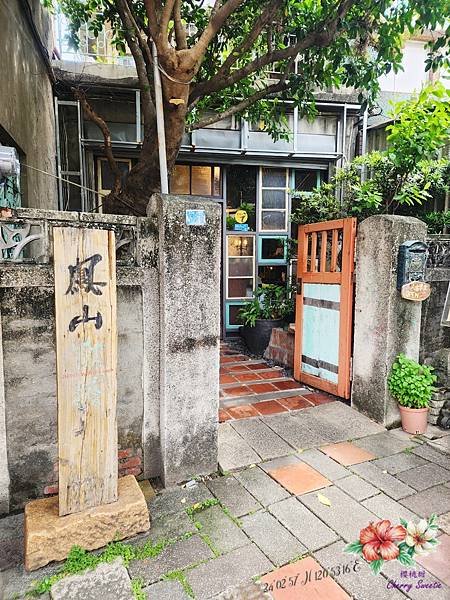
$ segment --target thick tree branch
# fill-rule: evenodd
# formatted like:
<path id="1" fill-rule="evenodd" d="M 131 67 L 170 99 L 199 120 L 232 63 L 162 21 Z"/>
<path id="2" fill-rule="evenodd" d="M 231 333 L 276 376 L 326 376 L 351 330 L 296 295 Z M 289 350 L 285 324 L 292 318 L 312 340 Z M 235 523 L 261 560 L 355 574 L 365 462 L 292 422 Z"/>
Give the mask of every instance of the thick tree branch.
<path id="1" fill-rule="evenodd" d="M 198 41 L 192 49 L 192 54 L 197 64 L 198 69 L 209 44 L 222 27 L 230 15 L 246 1 L 244 0 L 229 0 L 219 7 L 219 1 L 216 2 L 211 14 L 211 17 L 208 24 L 202 33 Z"/>
<path id="2" fill-rule="evenodd" d="M 139 81 L 142 98 L 142 107 L 144 119 L 144 133 L 149 130 L 151 124 L 155 117 L 155 109 L 150 89 L 151 89 L 147 68 L 150 70 L 150 66 L 146 64 L 143 52 L 140 47 L 135 38 L 136 31 L 134 26 L 128 15 L 128 6 L 125 0 L 115 0 L 117 9 L 124 25 L 124 35 L 131 52 L 135 61 L 136 68 Z"/>
<path id="3" fill-rule="evenodd" d="M 147 15 L 148 21 L 148 28 L 151 36 L 153 40 L 156 40 L 158 36 L 158 22 L 157 11 L 156 7 L 155 0 L 144 0 L 144 3 Z"/>
<path id="4" fill-rule="evenodd" d="M 178 50 L 182 50 L 187 48 L 187 42 L 186 31 L 181 18 L 181 4 L 182 0 L 175 0 L 174 10 L 173 13 L 174 19 L 175 37 Z"/>
<path id="5" fill-rule="evenodd" d="M 159 29 L 161 38 L 163 44 L 167 46 L 169 45 L 168 40 L 168 25 L 173 11 L 174 5 L 176 0 L 166 0 L 162 13 L 160 25 Z"/>
<path id="6" fill-rule="evenodd" d="M 72 88 L 73 95 L 79 102 L 86 116 L 86 118 L 96 124 L 100 129 L 102 133 L 104 141 L 104 150 L 110 169 L 114 176 L 114 183 L 111 193 L 115 195 L 118 194 L 121 188 L 121 173 L 114 157 L 112 149 L 111 134 L 106 122 L 101 116 L 97 114 L 88 101 L 85 92 L 80 88 Z"/>
<path id="7" fill-rule="evenodd" d="M 297 56 L 307 49 L 314 46 L 325 47 L 334 41 L 340 22 L 354 5 L 358 4 L 358 0 L 342 0 L 335 15 L 321 22 L 314 30 L 310 32 L 296 44 L 283 49 L 279 49 L 265 54 L 251 61 L 243 67 L 234 71 L 229 75 L 214 75 L 210 80 L 197 84 L 192 91 L 189 100 L 190 105 L 197 97 L 211 94 L 222 90 L 233 85 L 242 79 L 255 72 L 269 65 Z"/>
<path id="8" fill-rule="evenodd" d="M 229 55 L 219 69 L 216 75 L 219 76 L 226 74 L 239 58 L 243 56 L 253 45 L 262 31 L 267 24 L 273 21 L 277 12 L 284 3 L 284 0 L 272 0 L 266 7 L 259 17 L 255 21 L 251 30 L 250 31 L 239 45 L 232 49 Z"/>

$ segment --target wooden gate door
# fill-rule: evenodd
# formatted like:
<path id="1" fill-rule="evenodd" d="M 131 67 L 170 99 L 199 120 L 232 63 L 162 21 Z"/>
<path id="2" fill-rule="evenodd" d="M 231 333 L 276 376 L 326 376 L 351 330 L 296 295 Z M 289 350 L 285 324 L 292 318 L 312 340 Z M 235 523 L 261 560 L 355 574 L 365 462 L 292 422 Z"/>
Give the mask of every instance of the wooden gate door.
<path id="1" fill-rule="evenodd" d="M 298 239 L 297 293 L 296 304 L 294 376 L 297 380 L 346 399 L 350 397 L 353 292 L 354 253 L 356 232 L 356 219 L 349 218 L 299 226 Z"/>

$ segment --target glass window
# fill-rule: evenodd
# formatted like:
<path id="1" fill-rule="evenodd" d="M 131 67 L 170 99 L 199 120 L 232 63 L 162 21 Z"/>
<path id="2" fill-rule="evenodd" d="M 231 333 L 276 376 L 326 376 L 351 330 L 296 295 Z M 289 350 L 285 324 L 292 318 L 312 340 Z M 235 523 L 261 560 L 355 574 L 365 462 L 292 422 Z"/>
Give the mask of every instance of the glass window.
<path id="1" fill-rule="evenodd" d="M 288 184 L 288 169 L 261 168 L 261 191 L 260 214 L 260 229 L 263 231 L 286 231 L 287 227 Z"/>
<path id="2" fill-rule="evenodd" d="M 217 166 L 207 165 L 176 165 L 170 177 L 170 181 L 169 185 L 171 193 L 185 195 L 212 196 L 217 197 L 221 197 L 221 168 Z"/>
<path id="3" fill-rule="evenodd" d="M 271 231 L 286 230 L 286 211 L 264 211 L 263 209 L 262 214 L 261 229 L 265 231 Z"/>
<path id="4" fill-rule="evenodd" d="M 239 322 L 238 316 L 239 312 L 244 305 L 245 303 L 237 305 L 235 304 L 230 304 L 228 307 L 228 325 L 232 326 L 235 325 L 241 325 L 240 320 Z"/>
<path id="5" fill-rule="evenodd" d="M 252 297 L 254 288 L 255 241 L 252 236 L 236 235 L 227 235 L 227 298 L 232 299 L 243 299 Z"/>
<path id="6" fill-rule="evenodd" d="M 170 179 L 170 189 L 171 193 L 184 195 L 185 194 L 190 194 L 190 167 L 187 165 L 176 165 L 173 170 L 172 175 Z"/>
<path id="7" fill-rule="evenodd" d="M 314 189 L 320 186 L 321 179 L 321 175 L 320 171 L 314 170 L 295 170 L 295 192 L 310 192 Z"/>
<path id="8" fill-rule="evenodd" d="M 286 254 L 286 238 L 265 237 L 261 237 L 260 242 L 261 246 L 260 257 L 259 256 L 260 261 L 274 261 L 272 260 L 280 261 L 284 261 Z"/>
<path id="9" fill-rule="evenodd" d="M 227 168 L 227 179 L 226 194 L 227 214 L 232 217 L 242 204 L 248 204 L 255 208 L 256 205 L 257 185 L 257 167 L 238 165 Z M 251 231 L 256 230 L 256 212 L 254 208 L 248 214 L 248 219 L 247 223 Z"/>
<path id="10" fill-rule="evenodd" d="M 262 187 L 269 187 L 282 188 L 286 187 L 286 169 L 282 169 L 262 168 Z"/>
<path id="11" fill-rule="evenodd" d="M 258 266 L 258 284 L 264 284 L 285 285 L 287 280 L 287 266 Z"/>
<path id="12" fill-rule="evenodd" d="M 113 189 L 114 183 L 114 176 L 106 159 L 100 159 L 100 183 L 99 188 L 103 191 L 109 191 Z M 122 183 L 126 178 L 127 174 L 131 168 L 131 160 L 116 160 L 117 164 L 120 171 L 122 175 Z"/>

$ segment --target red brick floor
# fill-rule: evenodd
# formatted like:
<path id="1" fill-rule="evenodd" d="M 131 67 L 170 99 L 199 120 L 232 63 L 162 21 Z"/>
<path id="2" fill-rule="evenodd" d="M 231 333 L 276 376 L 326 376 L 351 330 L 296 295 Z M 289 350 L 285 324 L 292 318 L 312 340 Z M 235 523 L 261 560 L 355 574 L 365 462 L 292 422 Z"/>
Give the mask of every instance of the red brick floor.
<path id="1" fill-rule="evenodd" d="M 235 350 L 226 343 L 222 341 L 220 353 L 220 400 L 219 421 L 223 422 L 234 419 L 238 419 L 296 411 L 333 401 L 333 397 L 323 393 L 314 393 L 307 389 L 290 377 L 286 377 L 282 368 L 270 366 L 266 361 L 259 359 L 253 359 Z"/>

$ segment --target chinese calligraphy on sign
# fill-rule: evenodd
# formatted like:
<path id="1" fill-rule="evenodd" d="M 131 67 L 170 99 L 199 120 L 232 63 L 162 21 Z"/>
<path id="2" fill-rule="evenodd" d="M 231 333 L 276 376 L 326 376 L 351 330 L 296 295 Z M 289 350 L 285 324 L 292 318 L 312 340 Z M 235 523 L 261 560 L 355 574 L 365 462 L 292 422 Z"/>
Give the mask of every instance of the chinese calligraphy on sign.
<path id="1" fill-rule="evenodd" d="M 113 502 L 117 499 L 116 358 L 117 352 L 115 251 L 114 232 L 105 230 L 63 227 L 54 229 L 55 307 L 56 313 L 58 405 L 59 478 L 59 515 L 66 515 L 92 507 Z"/>

